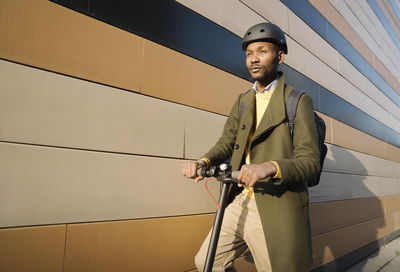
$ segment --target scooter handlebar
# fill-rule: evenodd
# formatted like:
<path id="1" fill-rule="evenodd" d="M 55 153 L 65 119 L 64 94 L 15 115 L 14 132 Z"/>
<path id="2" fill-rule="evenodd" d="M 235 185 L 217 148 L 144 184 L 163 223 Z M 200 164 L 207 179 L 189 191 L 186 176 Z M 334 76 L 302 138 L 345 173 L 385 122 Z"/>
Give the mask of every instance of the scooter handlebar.
<path id="1" fill-rule="evenodd" d="M 207 177 L 216 177 L 219 181 L 225 180 L 227 181 L 228 179 L 234 182 L 240 183 L 237 179 L 239 174 L 239 171 L 231 171 L 230 165 L 224 164 L 219 165 L 221 166 L 211 166 L 208 168 L 201 168 L 197 169 L 196 173 L 198 176 Z"/>

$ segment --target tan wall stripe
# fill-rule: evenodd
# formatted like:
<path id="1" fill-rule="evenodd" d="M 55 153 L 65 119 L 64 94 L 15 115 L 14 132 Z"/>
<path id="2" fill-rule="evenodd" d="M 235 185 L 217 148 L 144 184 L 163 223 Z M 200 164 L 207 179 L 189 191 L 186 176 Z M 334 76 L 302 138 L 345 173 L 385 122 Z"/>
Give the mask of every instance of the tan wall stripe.
<path id="1" fill-rule="evenodd" d="M 102 83 L 135 91 L 139 91 L 142 60 L 143 43 L 144 39 L 81 14 L 45 0 L 9 0 L 0 2 L 0 34 L 2 38 L 0 42 L 0 58 L 6 59 Z"/>
<path id="2" fill-rule="evenodd" d="M 113 269 L 117 271 L 182 271 L 189 270 L 194 268 L 193 258 L 212 224 L 214 214 L 203 215 L 122 221 L 67 225 L 67 239 L 64 271 L 109 271 Z M 395 195 L 376 198 L 371 198 L 311 204 L 311 220 L 313 228 L 313 242 L 315 261 L 315 267 L 325 264 L 362 246 L 400 229 L 400 195 Z M 18 267 L 18 271 L 33 271 L 17 261 L 21 254 L 27 254 L 27 259 L 48 257 L 47 250 L 52 249 L 51 254 L 56 255 L 52 260 L 59 265 L 64 248 L 65 225 L 8 229 L 0 229 L 0 251 L 11 253 L 14 258 L 5 258 L 0 263 L 0 267 Z M 244 258 L 238 262 L 238 268 L 246 269 L 254 267 L 251 262 Z M 35 264 L 47 272 L 46 267 L 54 267 L 48 263 L 39 263 Z M 39 245 L 45 244 L 38 251 L 32 250 Z M 30 241 L 30 246 L 26 247 L 26 241 Z M 0 253 L 0 261 L 2 256 L 9 256 Z M 320 226 L 319 233 L 315 228 Z"/>
<path id="3" fill-rule="evenodd" d="M 333 144 L 344 147 L 350 149 L 357 150 L 362 152 L 368 149 L 366 153 L 382 158 L 386 158 L 385 147 L 386 143 L 380 140 L 366 134 L 365 133 L 350 127 L 339 121 L 332 119 Z"/>
<path id="4" fill-rule="evenodd" d="M 339 201 L 312 203 L 310 206 L 310 217 L 313 236 L 323 233 L 331 231 L 362 222 L 385 216 L 385 202 L 386 196 L 384 197 L 374 197 Z M 398 195 L 394 198 L 398 201 L 400 200 L 400 195 Z"/>
<path id="5" fill-rule="evenodd" d="M 386 196 L 384 197 L 385 209 L 385 215 L 389 215 L 393 214 L 398 213 L 400 212 L 400 195 L 394 195 L 390 196 Z"/>
<path id="6" fill-rule="evenodd" d="M 347 200 L 323 202 L 310 204 L 310 217 L 313 236 L 318 236 L 321 234 L 330 232 L 365 222 L 366 222 L 380 218 L 391 216 L 396 217 L 400 212 L 400 194 L 397 195 Z M 393 231 L 400 229 L 400 225 L 393 225 Z"/>
<path id="7" fill-rule="evenodd" d="M 350 174 L 363 176 L 363 178 L 372 176 L 386 178 L 395 178 L 400 179 L 400 164 L 395 162 L 379 158 L 333 145 L 327 144 L 328 150 L 324 163 L 323 171 L 325 172 Z"/>
<path id="8" fill-rule="evenodd" d="M 202 215 L 198 216 L 191 216 L 156 219 L 87 224 L 68 225 L 68 229 L 64 272 L 111 271 L 139 271 L 143 272 L 164 271 L 186 271 L 194 268 L 194 256 L 212 225 L 213 215 Z"/>
<path id="9" fill-rule="evenodd" d="M 65 225 L 56 225 L 54 226 L 49 226 L 31 227 L 11 229 L 0 229 L 0 271 L 9 272 L 63 272 L 63 264 L 65 243 L 66 227 Z"/>
<path id="10" fill-rule="evenodd" d="M 397 162 L 400 162 L 400 149 L 385 142 L 371 136 L 363 132 L 353 128 L 343 123 L 323 114 L 319 113 L 319 114 L 324 120 L 327 126 L 326 138 L 325 141 L 332 144 L 367 154 Z"/>
<path id="11" fill-rule="evenodd" d="M 145 44 L 142 89 L 142 93 L 181 103 L 214 112 L 227 115 L 230 111 L 232 105 L 239 94 L 251 88 L 252 84 L 231 74 L 222 71 L 209 65 L 152 42 L 146 40 Z M 157 74 L 157 80 L 153 77 Z"/>
<path id="12" fill-rule="evenodd" d="M 359 36 L 351 27 L 331 3 L 327 0 L 308 0 L 350 43 L 360 54 L 392 87 L 396 92 L 400 94 L 400 83 L 390 71 L 386 67 L 376 56 Z"/>
<path id="13" fill-rule="evenodd" d="M 400 162 L 400 148 L 398 148 L 389 144 L 385 143 L 385 149 L 387 154 L 386 158 L 393 161 Z"/>
<path id="14" fill-rule="evenodd" d="M 339 201 L 311 204 L 310 208 L 310 212 L 313 235 L 313 245 L 315 262 L 313 267 L 318 267 L 346 254 L 369 243 L 379 239 L 391 233 L 400 229 L 400 195 L 394 195 L 384 197 L 355 200 Z M 324 220 L 326 224 L 326 229 L 323 225 Z"/>
<path id="15" fill-rule="evenodd" d="M 369 221 L 354 225 L 341 229 L 319 235 L 313 237 L 313 241 L 314 263 L 313 268 L 323 265 L 335 259 L 345 255 L 365 245 L 381 238 L 399 229 L 399 226 L 394 224 L 394 215 L 390 215 L 388 216 L 379 218 Z"/>

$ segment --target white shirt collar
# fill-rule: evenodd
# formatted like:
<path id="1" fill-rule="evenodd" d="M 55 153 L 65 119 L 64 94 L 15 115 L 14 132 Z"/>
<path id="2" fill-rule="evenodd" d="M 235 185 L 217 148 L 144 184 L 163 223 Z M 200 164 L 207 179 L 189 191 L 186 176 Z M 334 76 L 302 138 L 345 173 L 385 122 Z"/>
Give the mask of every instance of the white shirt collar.
<path id="1" fill-rule="evenodd" d="M 271 90 L 274 90 L 277 84 L 279 79 L 279 74 L 278 77 L 274 80 L 268 85 L 266 86 L 262 92 L 263 93 L 267 92 Z M 256 92 L 256 93 L 258 92 L 257 87 L 257 82 L 256 80 L 253 86 L 253 88 Z"/>

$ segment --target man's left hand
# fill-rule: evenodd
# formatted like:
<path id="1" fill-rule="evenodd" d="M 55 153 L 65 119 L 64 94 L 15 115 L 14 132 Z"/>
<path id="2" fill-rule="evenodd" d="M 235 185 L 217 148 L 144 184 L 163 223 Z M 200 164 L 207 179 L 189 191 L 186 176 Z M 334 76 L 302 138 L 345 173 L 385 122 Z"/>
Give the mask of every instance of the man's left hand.
<path id="1" fill-rule="evenodd" d="M 253 187 L 255 183 L 259 180 L 264 179 L 271 176 L 272 178 L 277 173 L 277 169 L 274 163 L 270 162 L 264 162 L 266 163 L 256 164 L 246 164 L 242 166 L 238 176 L 238 180 L 250 187 Z M 241 186 L 241 184 L 238 185 Z"/>

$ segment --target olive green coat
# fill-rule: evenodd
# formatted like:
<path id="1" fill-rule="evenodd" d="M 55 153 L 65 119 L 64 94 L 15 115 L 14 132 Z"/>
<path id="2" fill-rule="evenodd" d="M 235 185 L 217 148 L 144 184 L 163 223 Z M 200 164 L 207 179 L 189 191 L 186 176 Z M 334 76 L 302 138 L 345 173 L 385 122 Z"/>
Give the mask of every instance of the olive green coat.
<path id="1" fill-rule="evenodd" d="M 320 170 L 319 159 L 318 138 L 313 115 L 312 99 L 307 95 L 303 95 L 299 102 L 295 119 L 293 136 L 294 152 L 292 157 L 292 145 L 286 113 L 285 102 L 292 88 L 284 84 L 284 76 L 280 73 L 280 78 L 268 106 L 250 143 L 250 155 L 251 163 L 260 163 L 273 160 L 277 162 L 281 170 L 282 179 L 274 179 L 268 178 L 257 182 L 254 187 L 256 203 L 260 214 L 272 266 L 274 272 L 280 272 L 303 271 L 312 264 L 311 239 L 309 221 L 309 202 L 307 188 L 307 180 L 315 179 Z M 218 141 L 204 157 L 210 159 L 212 165 L 217 165 L 231 158 L 231 163 L 233 170 L 239 170 L 244 161 L 245 146 L 253 123 L 255 102 L 255 94 L 254 89 L 240 95 L 237 99 L 226 122 L 222 135 Z M 232 184 L 229 194 L 230 201 L 238 192 L 238 187 Z"/>

